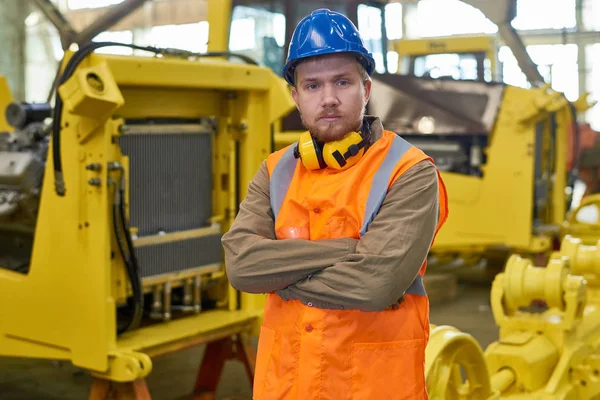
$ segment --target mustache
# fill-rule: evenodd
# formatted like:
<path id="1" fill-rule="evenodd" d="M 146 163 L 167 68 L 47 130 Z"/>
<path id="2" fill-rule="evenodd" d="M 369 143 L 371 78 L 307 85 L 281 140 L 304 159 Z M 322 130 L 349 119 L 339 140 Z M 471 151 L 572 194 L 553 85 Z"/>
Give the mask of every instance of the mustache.
<path id="1" fill-rule="evenodd" d="M 334 116 L 342 116 L 342 114 L 335 110 L 327 110 L 323 112 L 322 112 L 317 115 L 317 119 Z"/>

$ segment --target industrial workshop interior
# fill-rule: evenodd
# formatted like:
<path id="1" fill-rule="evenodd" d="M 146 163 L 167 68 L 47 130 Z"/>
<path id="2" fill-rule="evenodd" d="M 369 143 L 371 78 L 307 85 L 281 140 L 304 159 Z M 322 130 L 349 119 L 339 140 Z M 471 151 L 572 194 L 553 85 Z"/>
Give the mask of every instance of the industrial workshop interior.
<path id="1" fill-rule="evenodd" d="M 600 104 L 600 0 L 0 0 L 0 386 L 0 400 L 152 399 L 159 400 L 305 399 L 299 396 L 259 397 L 253 390 L 255 374 L 275 374 L 257 354 L 268 294 L 237 291 L 229 281 L 222 239 L 232 225 L 257 171 L 270 154 L 296 145 L 306 130 L 283 72 L 295 28 L 304 17 L 323 7 L 351 19 L 376 64 L 365 114 L 378 116 L 384 127 L 432 158 L 447 189 L 448 217 L 425 256 L 423 284 L 429 303 L 429 332 L 424 354 L 425 398 L 440 400 L 521 399 L 566 400 L 600 399 Z M 354 399 L 392 400 L 400 397 L 360 397 Z"/>

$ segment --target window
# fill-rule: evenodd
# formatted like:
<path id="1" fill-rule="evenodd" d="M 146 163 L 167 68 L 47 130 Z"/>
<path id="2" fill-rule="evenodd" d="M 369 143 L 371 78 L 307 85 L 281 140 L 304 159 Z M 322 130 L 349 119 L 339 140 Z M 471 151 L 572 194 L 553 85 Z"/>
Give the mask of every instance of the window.
<path id="1" fill-rule="evenodd" d="M 53 26 L 48 23 L 42 23 L 32 26 L 26 26 L 26 30 L 25 45 L 23 50 L 25 53 L 25 101 L 40 103 L 46 102 L 58 67 L 58 61 L 60 61 L 64 53 L 62 50 L 60 39 L 57 31 Z"/>
<path id="2" fill-rule="evenodd" d="M 95 42 L 116 42 L 129 44 L 133 44 L 133 35 L 132 31 L 126 30 L 128 31 L 105 31 L 97 35 L 93 40 Z M 94 52 L 98 53 L 111 54 L 129 55 L 133 54 L 133 49 L 126 47 L 118 46 L 102 47 Z"/>
<path id="3" fill-rule="evenodd" d="M 150 45 L 158 47 L 168 47 L 202 53 L 207 52 L 208 40 L 208 21 L 203 21 L 198 23 L 156 26 L 151 28 L 150 33 Z"/>
<path id="4" fill-rule="evenodd" d="M 575 101 L 579 95 L 578 69 L 577 58 L 577 46 L 572 44 L 566 45 L 535 45 L 527 46 L 527 50 L 533 61 L 538 67 L 540 73 L 546 82 L 552 82 L 552 88 L 557 91 L 564 93 L 567 98 L 571 101 Z M 502 46 L 497 57 L 502 64 L 502 80 L 506 83 L 514 86 L 525 87 L 530 87 L 529 83 L 520 68 L 510 49 L 506 46 Z"/>
<path id="5" fill-rule="evenodd" d="M 402 25 L 403 26 L 402 20 L 403 16 L 402 11 L 402 5 L 399 3 L 390 3 L 385 6 L 385 21 L 386 25 L 387 37 L 390 40 L 401 39 L 403 35 Z"/>
<path id="6" fill-rule="evenodd" d="M 466 34 L 492 34 L 497 32 L 497 26 L 488 19 L 485 16 L 480 10 L 464 3 L 458 0 L 421 0 L 416 8 L 412 8 L 411 12 L 407 10 L 408 15 L 406 19 L 406 36 L 411 38 L 426 37 L 444 36 Z"/>
<path id="7" fill-rule="evenodd" d="M 445 54 L 433 54 L 425 56 L 416 57 L 414 67 L 414 76 L 429 76 L 433 78 L 448 77 L 458 80 L 476 80 L 478 72 L 477 69 L 477 60 L 474 54 L 454 54 L 449 53 Z"/>
<path id="8" fill-rule="evenodd" d="M 98 8 L 107 7 L 112 5 L 119 4 L 125 0 L 68 0 L 68 8 L 73 10 L 77 9 L 94 8 Z"/>
<path id="9" fill-rule="evenodd" d="M 255 18 L 241 18 L 232 21 L 230 35 L 231 37 L 229 47 L 231 51 L 235 51 L 250 50 L 256 48 L 256 39 L 255 35 L 247 33 L 255 32 Z"/>
<path id="10" fill-rule="evenodd" d="M 387 55 L 388 71 L 389 73 L 394 74 L 398 72 L 399 62 L 399 56 L 397 52 L 393 51 L 388 51 Z"/>
<path id="11" fill-rule="evenodd" d="M 600 30 L 600 0 L 583 0 L 583 23 L 585 30 Z"/>
<path id="12" fill-rule="evenodd" d="M 284 59 L 285 25 L 286 21 L 284 15 L 280 13 L 270 11 L 264 8 L 256 7 L 236 6 L 233 11 L 230 31 L 229 48 L 232 52 L 243 54 L 270 68 L 279 76 L 283 67 Z"/>
<path id="13" fill-rule="evenodd" d="M 382 39 L 382 17 L 380 8 L 360 4 L 357 9 L 358 27 L 359 31 L 367 49 L 372 53 L 375 60 L 376 70 L 379 73 L 385 73 L 385 67 L 383 62 Z"/>
<path id="14" fill-rule="evenodd" d="M 576 26 L 576 6 L 575 0 L 517 0 L 517 13 L 516 18 L 511 22 L 514 28 L 523 30 L 540 29 L 553 29 L 572 28 Z"/>

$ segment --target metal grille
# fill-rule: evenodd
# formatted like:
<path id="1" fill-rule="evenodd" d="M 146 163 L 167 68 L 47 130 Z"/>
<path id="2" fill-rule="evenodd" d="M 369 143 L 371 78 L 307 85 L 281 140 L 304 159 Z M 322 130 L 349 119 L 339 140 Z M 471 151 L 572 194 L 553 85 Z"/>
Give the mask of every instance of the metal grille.
<path id="1" fill-rule="evenodd" d="M 161 232 L 172 232 L 200 228 L 208 225 L 207 221 L 212 215 L 212 159 L 212 148 L 211 134 L 199 125 L 195 126 L 195 130 L 190 130 L 188 125 L 181 126 L 173 125 L 164 126 L 156 125 L 127 126 L 133 132 L 120 136 L 120 144 L 122 152 L 129 157 L 131 227 L 137 227 L 139 237 L 157 234 Z"/>
<path id="2" fill-rule="evenodd" d="M 137 247 L 135 252 L 138 259 L 140 270 L 141 278 L 182 271 L 210 264 L 221 263 L 222 259 L 221 237 L 220 233 L 183 240 Z"/>

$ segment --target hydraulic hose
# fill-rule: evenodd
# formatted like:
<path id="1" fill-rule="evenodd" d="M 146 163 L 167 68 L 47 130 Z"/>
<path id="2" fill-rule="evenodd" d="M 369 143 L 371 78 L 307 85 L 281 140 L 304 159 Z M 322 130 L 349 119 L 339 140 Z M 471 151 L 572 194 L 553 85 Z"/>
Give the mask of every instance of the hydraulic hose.
<path id="1" fill-rule="evenodd" d="M 143 315 L 144 298 L 138 264 L 125 214 L 123 180 L 122 176 L 121 184 L 115 183 L 115 200 L 113 206 L 113 228 L 120 252 L 125 264 L 127 275 L 132 287 L 132 297 L 127 299 L 127 306 L 129 309 L 128 322 L 124 325 L 117 324 L 117 335 L 139 326 Z M 120 165 L 115 168 L 119 168 L 123 177 L 123 171 Z"/>

